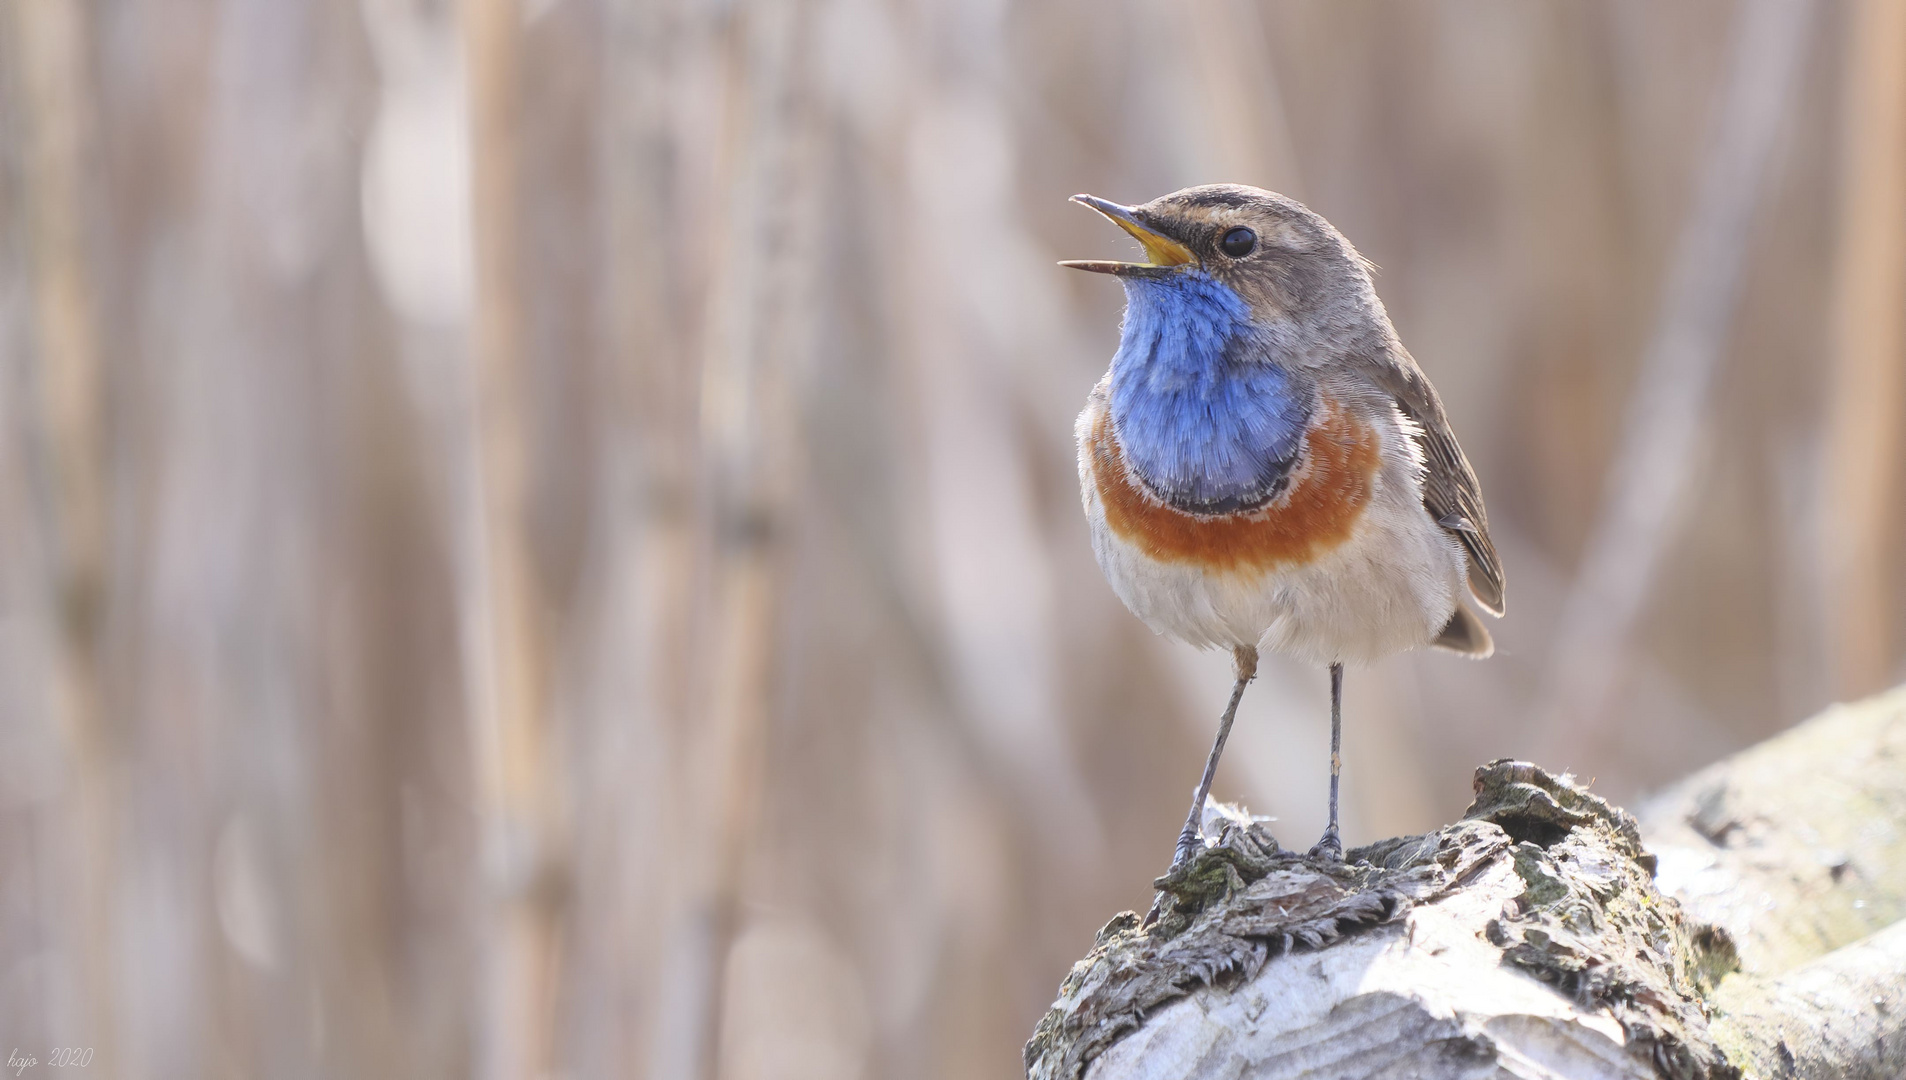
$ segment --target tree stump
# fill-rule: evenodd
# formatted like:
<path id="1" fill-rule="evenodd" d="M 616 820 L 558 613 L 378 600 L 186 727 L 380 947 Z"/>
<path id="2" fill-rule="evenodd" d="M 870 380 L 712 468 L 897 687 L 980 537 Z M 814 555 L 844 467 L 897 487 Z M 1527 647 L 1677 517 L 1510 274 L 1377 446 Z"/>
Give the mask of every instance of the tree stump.
<path id="1" fill-rule="evenodd" d="M 1218 841 L 1160 881 L 1154 922 L 1123 912 L 1101 929 L 1091 953 L 1074 967 L 1025 1050 L 1028 1075 L 1036 1080 L 1171 1078 L 1653 1078 L 1906 1077 L 1906 873 L 1906 690 L 1838 709 L 1687 779 L 1652 804 L 1644 824 L 1573 782 L 1527 763 L 1499 760 L 1476 770 L 1476 801 L 1456 824 L 1356 849 L 1338 866 L 1282 850 L 1264 825 L 1237 811 L 1215 811 L 1207 829 Z"/>

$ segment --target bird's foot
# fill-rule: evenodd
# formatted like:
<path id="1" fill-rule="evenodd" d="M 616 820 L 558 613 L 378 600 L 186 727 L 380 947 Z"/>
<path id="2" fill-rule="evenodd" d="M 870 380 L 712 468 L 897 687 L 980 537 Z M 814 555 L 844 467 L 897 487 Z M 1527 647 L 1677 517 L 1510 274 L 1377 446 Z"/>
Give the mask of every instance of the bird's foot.
<path id="1" fill-rule="evenodd" d="M 1193 858 L 1205 845 L 1203 836 L 1195 826 L 1188 824 L 1181 833 L 1175 847 L 1173 860 L 1164 877 L 1170 878 L 1191 862 Z M 1151 907 L 1141 923 L 1141 928 L 1148 929 L 1157 922 L 1164 910 L 1167 894 L 1161 891 L 1157 894 Z"/>
<path id="2" fill-rule="evenodd" d="M 1178 838 L 1172 862 L 1168 872 L 1175 871 L 1189 862 L 1206 844 L 1200 831 L 1194 826 L 1188 824 Z"/>
<path id="3" fill-rule="evenodd" d="M 1343 860 L 1343 850 L 1337 826 L 1333 824 L 1327 828 L 1322 838 L 1307 852 L 1308 858 L 1340 864 Z"/>

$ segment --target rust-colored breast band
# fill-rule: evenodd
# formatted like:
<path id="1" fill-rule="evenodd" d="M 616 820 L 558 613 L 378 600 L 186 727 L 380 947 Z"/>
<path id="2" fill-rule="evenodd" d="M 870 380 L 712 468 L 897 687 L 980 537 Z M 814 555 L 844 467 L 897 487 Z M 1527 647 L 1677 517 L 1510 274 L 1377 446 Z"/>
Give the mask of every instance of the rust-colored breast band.
<path id="1" fill-rule="evenodd" d="M 1372 427 L 1355 422 L 1337 403 L 1325 400 L 1320 421 L 1306 435 L 1304 457 L 1283 496 L 1257 511 L 1215 516 L 1189 514 L 1166 505 L 1146 491 L 1130 476 L 1106 411 L 1095 417 L 1092 429 L 1092 474 L 1110 530 L 1158 561 L 1193 564 L 1214 572 L 1263 571 L 1282 565 L 1304 565 L 1349 539 L 1371 496 L 1380 459 L 1378 438 Z"/>

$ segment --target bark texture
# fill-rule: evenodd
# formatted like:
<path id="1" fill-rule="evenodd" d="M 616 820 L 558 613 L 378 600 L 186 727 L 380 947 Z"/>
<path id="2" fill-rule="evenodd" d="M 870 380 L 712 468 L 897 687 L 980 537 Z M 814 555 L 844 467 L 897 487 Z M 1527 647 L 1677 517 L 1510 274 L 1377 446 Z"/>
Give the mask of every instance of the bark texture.
<path id="1" fill-rule="evenodd" d="M 1906 1076 L 1906 891 L 1906 687 L 1857 704 L 1840 706 L 1678 783 L 1644 808 L 1644 836 L 1659 859 L 1658 888 L 1678 898 L 1687 914 L 1736 951 L 1738 969 L 1722 980 L 1713 997 L 1716 1037 L 1732 1059 L 1756 1077 L 1895 1080 Z"/>
<path id="2" fill-rule="evenodd" d="M 1122 912 L 1100 931 L 1091 953 L 1074 967 L 1025 1050 L 1027 1074 L 1037 1080 L 1124 1080 L 1137 1077 L 1558 1078 L 1906 1077 L 1906 923 L 1906 751 L 1906 691 L 1834 711 L 1688 779 L 1652 804 L 1648 827 L 1573 782 L 1524 762 L 1495 761 L 1476 771 L 1476 800 L 1461 820 L 1434 832 L 1358 848 L 1338 867 L 1282 850 L 1263 824 L 1235 811 L 1207 826 L 1219 841 L 1165 879 L 1153 922 Z"/>

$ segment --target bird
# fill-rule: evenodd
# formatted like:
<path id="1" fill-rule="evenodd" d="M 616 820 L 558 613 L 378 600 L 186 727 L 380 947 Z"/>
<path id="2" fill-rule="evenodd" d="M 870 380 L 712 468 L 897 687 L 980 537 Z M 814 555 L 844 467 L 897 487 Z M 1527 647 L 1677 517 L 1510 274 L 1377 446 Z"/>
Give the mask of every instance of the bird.
<path id="1" fill-rule="evenodd" d="M 1331 697 L 1328 826 L 1308 857 L 1338 863 L 1344 858 L 1338 815 L 1344 670 L 1427 644 L 1478 660 L 1493 653 L 1493 640 L 1477 609 L 1499 617 L 1504 611 L 1504 570 L 1491 540 L 1479 482 L 1451 428 L 1438 394 L 1399 338 L 1373 284 L 1373 266 L 1328 220 L 1288 196 L 1240 184 L 1192 186 L 1132 207 L 1082 193 L 1071 199 L 1098 212 L 1141 243 L 1145 261 L 1070 260 L 1059 265 L 1120 278 L 1127 299 L 1118 348 L 1076 422 L 1078 472 L 1095 557 L 1114 592 L 1152 630 L 1197 647 L 1231 649 L 1235 680 L 1172 859 L 1174 872 L 1207 843 L 1200 830 L 1207 798 L 1239 704 L 1265 649 L 1328 668 Z"/>

